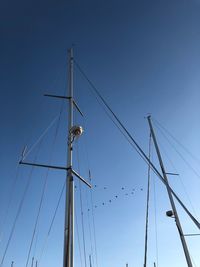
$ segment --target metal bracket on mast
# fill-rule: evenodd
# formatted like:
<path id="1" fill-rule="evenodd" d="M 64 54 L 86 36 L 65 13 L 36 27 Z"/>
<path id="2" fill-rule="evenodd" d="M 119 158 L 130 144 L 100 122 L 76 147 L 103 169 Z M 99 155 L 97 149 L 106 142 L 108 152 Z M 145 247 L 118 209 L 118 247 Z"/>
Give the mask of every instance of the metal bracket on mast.
<path id="1" fill-rule="evenodd" d="M 71 172 L 78 178 L 83 182 L 89 187 L 92 188 L 91 184 L 90 184 L 81 176 L 75 171 L 72 169 L 71 168 Z"/>
<path id="2" fill-rule="evenodd" d="M 43 164 L 33 163 L 20 161 L 19 164 L 33 166 L 38 167 L 49 168 L 53 169 L 64 170 L 66 171 L 71 170 L 72 175 L 73 174 L 89 187 L 92 188 L 91 184 L 89 183 L 80 175 L 70 167 L 69 168 L 60 166 L 50 165 Z"/>
<path id="3" fill-rule="evenodd" d="M 19 164 L 26 165 L 34 166 L 37 167 L 50 168 L 54 169 L 65 170 L 67 171 L 69 168 L 64 167 L 60 166 L 49 165 L 43 164 L 33 163 L 20 161 Z"/>
<path id="4" fill-rule="evenodd" d="M 56 98 L 65 99 L 69 100 L 72 98 L 70 97 L 64 96 L 54 95 L 48 94 L 44 94 L 44 96 Z M 76 108 L 77 110 L 81 115 L 81 116 L 85 117 L 84 116 L 82 112 L 77 104 L 73 98 L 73 104 Z"/>
<path id="5" fill-rule="evenodd" d="M 179 176 L 179 174 L 177 173 L 166 172 L 167 175 Z"/>
<path id="6" fill-rule="evenodd" d="M 199 236 L 200 234 L 184 234 L 184 236 Z"/>

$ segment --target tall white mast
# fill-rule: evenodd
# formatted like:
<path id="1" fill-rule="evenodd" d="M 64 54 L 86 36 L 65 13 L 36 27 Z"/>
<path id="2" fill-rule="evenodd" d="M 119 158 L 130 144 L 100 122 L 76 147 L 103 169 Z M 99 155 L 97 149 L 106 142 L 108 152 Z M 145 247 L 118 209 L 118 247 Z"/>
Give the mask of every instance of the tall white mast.
<path id="1" fill-rule="evenodd" d="M 148 176 L 147 174 L 148 178 L 147 190 L 147 194 L 146 211 L 146 215 L 145 232 L 145 246 L 144 261 L 144 265 L 142 266 L 146 267 L 147 265 L 147 251 L 148 235 L 148 229 L 149 213 L 149 203 L 150 187 L 150 164 L 148 164 Z M 149 159 L 150 161 L 151 151 L 151 134 L 150 132 L 149 141 Z"/>
<path id="2" fill-rule="evenodd" d="M 73 94 L 73 67 L 74 63 L 73 56 L 73 50 L 72 48 L 68 50 L 68 57 L 69 61 L 68 68 L 69 72 L 68 79 L 69 83 L 68 84 L 68 90 L 69 96 L 62 96 L 49 94 L 45 94 L 45 96 L 53 98 L 62 99 L 69 101 L 68 110 L 68 136 L 67 143 L 68 141 L 67 158 L 67 166 L 59 166 L 29 162 L 25 162 L 24 160 L 26 156 L 23 152 L 22 158 L 19 163 L 20 164 L 45 168 L 50 168 L 58 170 L 63 170 L 67 172 L 66 179 L 66 188 L 65 209 L 65 213 L 64 236 L 64 240 L 63 263 L 63 267 L 74 267 L 74 176 L 75 176 L 89 187 L 91 188 L 91 185 L 78 173 L 72 168 L 72 161 L 73 143 L 74 139 L 80 136 L 83 132 L 82 126 L 73 126 L 73 112 L 74 106 L 81 116 L 84 116 L 74 99 Z"/>
<path id="3" fill-rule="evenodd" d="M 68 95 L 69 99 L 68 116 L 68 142 L 67 165 L 67 175 L 66 180 L 67 178 L 66 187 L 66 194 L 65 215 L 64 238 L 64 244 L 63 263 L 63 267 L 73 267 L 74 263 L 74 181 L 72 173 L 72 158 L 73 142 L 72 138 L 71 130 L 73 126 L 73 50 L 72 48 L 68 51 L 69 63 L 69 80 L 68 89 L 69 93 Z"/>
<path id="4" fill-rule="evenodd" d="M 147 116 L 150 129 L 155 147 L 160 165 L 162 172 L 164 180 L 165 180 L 166 186 L 167 191 L 172 209 L 175 220 L 175 221 L 177 228 L 181 241 L 185 256 L 188 267 L 192 267 L 193 266 L 192 263 L 187 245 L 183 232 L 182 228 L 177 211 L 170 187 L 169 185 L 167 176 L 162 159 L 155 135 L 151 121 L 151 116 Z"/>

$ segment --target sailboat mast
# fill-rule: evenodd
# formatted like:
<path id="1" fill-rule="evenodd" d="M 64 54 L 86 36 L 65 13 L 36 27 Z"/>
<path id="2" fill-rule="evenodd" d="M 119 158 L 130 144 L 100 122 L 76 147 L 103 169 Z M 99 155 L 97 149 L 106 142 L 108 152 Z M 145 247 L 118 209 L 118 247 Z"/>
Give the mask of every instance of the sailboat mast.
<path id="1" fill-rule="evenodd" d="M 73 95 L 73 69 L 74 65 L 73 54 L 73 50 L 72 48 L 68 50 L 68 57 L 69 61 L 68 68 L 69 72 L 68 79 L 69 83 L 68 84 L 68 96 L 62 96 L 47 94 L 44 95 L 46 96 L 55 98 L 66 99 L 69 101 L 68 110 L 68 128 L 67 151 L 67 160 L 66 167 L 35 163 L 28 162 L 24 162 L 25 155 L 22 156 L 24 157 L 20 160 L 19 164 L 41 167 L 46 168 L 50 168 L 64 170 L 66 171 L 66 184 L 65 207 L 65 212 L 64 233 L 64 239 L 63 262 L 63 267 L 74 267 L 74 179 L 73 175 L 75 176 L 90 188 L 92 186 L 78 173 L 72 169 L 72 165 L 73 143 L 74 139 L 80 137 L 83 132 L 83 128 L 80 126 L 73 126 L 73 110 L 75 106 L 77 110 L 83 117 L 83 115 L 78 106 L 74 100 Z"/>
<path id="2" fill-rule="evenodd" d="M 66 192 L 65 211 L 65 215 L 64 238 L 64 244 L 63 263 L 63 267 L 73 267 L 74 263 L 74 181 L 72 173 L 72 148 L 73 150 L 72 144 L 73 142 L 72 137 L 71 130 L 73 126 L 73 50 L 72 48 L 68 51 L 69 61 L 69 82 L 68 86 L 69 88 L 69 92 L 68 121 L 68 140 L 67 163 Z"/>
<path id="3" fill-rule="evenodd" d="M 148 234 L 148 227 L 149 211 L 149 201 L 150 185 L 150 169 L 151 167 L 149 163 L 148 165 L 148 177 L 147 194 L 146 211 L 146 217 L 145 234 L 145 245 L 144 262 L 144 267 L 146 267 L 147 261 L 147 250 Z M 150 132 L 149 141 L 149 159 L 150 161 L 151 151 L 151 134 Z"/>
<path id="4" fill-rule="evenodd" d="M 166 183 L 166 186 L 169 198 L 173 212 L 173 213 L 178 231 L 182 244 L 184 252 L 188 267 L 192 267 L 193 266 L 192 263 L 187 245 L 185 239 L 182 228 L 179 218 L 174 201 L 169 185 L 168 180 L 164 166 L 160 152 L 155 135 L 151 121 L 151 116 L 147 116 L 150 129 L 155 147 L 160 165 L 162 171 L 163 177 Z"/>

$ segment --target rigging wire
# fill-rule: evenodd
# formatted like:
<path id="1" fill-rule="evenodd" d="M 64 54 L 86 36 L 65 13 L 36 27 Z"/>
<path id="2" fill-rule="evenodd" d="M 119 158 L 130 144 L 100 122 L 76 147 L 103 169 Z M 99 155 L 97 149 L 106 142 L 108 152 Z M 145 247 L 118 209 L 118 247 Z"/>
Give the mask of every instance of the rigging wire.
<path id="1" fill-rule="evenodd" d="M 97 101 L 108 117 L 120 132 L 128 142 L 136 151 L 140 156 L 146 163 L 148 165 L 149 163 L 148 158 L 146 155 L 136 142 L 128 131 L 118 118 L 111 109 L 104 99 L 100 94 L 95 86 L 86 75 L 76 61 L 74 61 L 78 69 L 83 76 L 88 82 L 93 90 L 92 92 Z M 151 165 L 152 170 L 156 173 L 156 167 Z M 102 105 L 100 101 L 100 99 L 103 103 L 105 105 Z M 110 114 L 111 112 L 112 116 Z M 113 118 L 114 116 L 114 120 Z"/>
<path id="2" fill-rule="evenodd" d="M 26 184 L 25 189 L 22 196 L 16 215 L 15 219 L 14 220 L 12 228 L 8 239 L 4 253 L 1 261 L 0 266 L 2 266 L 7 253 L 8 248 L 9 246 L 14 232 L 18 218 L 20 214 L 28 189 L 32 178 L 32 174 L 34 169 L 34 167 L 33 165 L 30 171 L 29 177 Z M 39 143 L 39 148 L 33 161 L 34 162 L 36 162 L 38 154 L 39 154 L 40 146 L 42 142 L 44 137 L 49 130 L 54 124 L 59 117 L 59 115 L 57 115 L 47 127 L 43 132 L 41 135 L 28 151 L 26 153 L 25 157 L 22 158 L 24 159 Z M 17 177 L 14 182 L 15 185 L 16 183 Z M 10 201 L 9 201 L 10 203 L 12 202 Z"/>
<path id="3" fill-rule="evenodd" d="M 153 191 L 154 199 L 153 197 L 154 207 L 154 214 L 155 230 L 155 242 L 156 258 L 156 265 L 157 267 L 160 265 L 158 265 L 159 263 L 158 258 L 159 260 L 158 245 L 158 232 L 157 227 L 158 229 L 157 224 L 157 204 L 156 206 L 157 202 L 156 193 L 156 188 L 155 177 L 153 177 Z"/>
<path id="4" fill-rule="evenodd" d="M 42 192 L 40 200 L 37 214 L 36 218 L 33 232 L 29 249 L 26 263 L 26 267 L 28 266 L 30 255 L 34 239 L 36 231 L 36 229 L 38 225 L 40 215 L 43 202 L 46 189 L 47 185 L 48 178 L 49 172 L 49 167 L 46 172 L 46 173 L 42 190 Z M 53 152 L 55 145 L 58 134 L 58 130 L 59 130 L 61 116 L 63 109 L 63 102 L 62 100 L 61 105 L 59 115 L 55 131 L 54 140 L 53 138 L 53 143 L 50 154 L 49 164 L 51 164 L 52 160 Z"/>
<path id="5" fill-rule="evenodd" d="M 19 164 L 17 164 L 16 172 L 11 188 L 9 195 L 8 206 L 7 204 L 6 211 L 4 217 L 2 221 L 0 236 L 0 244 L 3 238 L 4 233 L 4 229 L 7 219 L 11 204 L 13 199 L 14 193 L 16 186 L 17 181 L 19 177 Z"/>
<path id="6" fill-rule="evenodd" d="M 167 186 L 165 180 L 161 174 L 157 169 L 154 164 L 150 161 L 145 153 L 141 148 L 127 129 L 122 123 L 120 120 L 112 110 L 104 99 L 99 92 L 95 86 L 90 80 L 84 72 L 76 61 L 74 61 L 78 69 L 85 79 L 87 80 L 91 87 L 97 95 L 101 100 L 105 106 L 109 111 L 115 119 L 119 125 L 123 130 L 125 132 L 123 135 L 140 156 L 146 163 L 147 164 L 149 163 L 151 166 L 151 168 L 153 171 L 163 183 Z M 182 207 L 197 227 L 200 229 L 200 224 L 197 219 L 193 216 L 173 190 L 171 187 L 168 187 L 173 195 Z M 126 132 L 126 136 L 125 134 Z M 130 137 L 130 141 L 129 139 Z"/>
<path id="7" fill-rule="evenodd" d="M 90 166 L 89 153 L 88 149 L 88 145 L 87 134 L 85 138 L 83 138 L 83 141 L 84 147 L 86 154 L 87 164 L 88 172 L 90 168 Z M 86 124 L 86 120 L 84 116 L 83 119 L 83 128 L 86 129 L 87 129 Z"/>
<path id="8" fill-rule="evenodd" d="M 168 142 L 180 157 L 184 162 L 193 172 L 198 179 L 200 179 L 200 175 L 199 174 L 191 165 L 183 156 L 176 148 L 171 142 L 164 132 L 163 131 L 164 128 L 161 128 L 160 123 L 159 125 L 157 121 L 156 120 L 157 125 L 157 129 L 159 129 L 161 133 L 166 139 Z M 187 151 L 186 149 L 185 151 Z"/>
<path id="9" fill-rule="evenodd" d="M 38 260 L 38 267 L 41 260 L 45 250 L 47 243 L 47 241 L 49 237 L 54 223 L 57 213 L 62 197 L 66 184 L 66 179 L 63 185 L 60 193 L 59 196 L 55 210 L 53 214 L 52 221 L 51 219 L 50 225 L 48 229 L 48 231 L 42 247 L 42 248 L 39 259 Z"/>
<path id="10" fill-rule="evenodd" d="M 34 168 L 34 166 L 32 166 L 30 172 L 22 197 L 18 207 L 14 222 L 9 236 L 7 244 L 1 261 L 0 266 L 2 266 L 11 240 L 16 226 L 16 224 L 22 208 L 26 195 L 31 181 L 32 175 Z M 28 151 L 25 156 L 26 157 L 34 148 L 37 144 L 39 144 L 39 148 L 33 161 L 34 162 L 36 162 L 38 154 L 39 154 L 40 146 L 44 137 L 48 131 L 54 124 L 59 116 L 60 115 L 57 115 L 47 128 L 38 139 L 32 146 Z M 14 181 L 14 184 L 16 184 L 16 181 Z M 9 205 L 11 202 L 12 201 L 9 201 Z M 12 267 L 13 265 L 14 261 L 13 263 L 12 261 Z M 62 192 L 64 189 L 63 187 L 63 189 Z M 11 196 L 13 195 L 12 193 Z M 41 102 L 43 102 L 42 100 Z M 36 264 L 37 266 L 37 263 Z"/>
<path id="11" fill-rule="evenodd" d="M 77 213 L 75 208 L 75 220 L 77 233 L 78 243 L 80 258 L 80 262 L 82 267 L 83 267 L 83 263 L 82 254 L 80 238 L 79 231 L 78 222 L 78 218 Z M 78 172 L 80 173 L 79 159 L 78 146 L 78 140 L 75 140 L 76 144 L 77 144 L 76 149 L 76 154 L 78 166 Z M 77 123 L 77 114 L 75 111 L 74 116 L 74 122 L 76 126 Z M 84 253 L 83 251 L 84 257 L 84 264 L 86 267 L 86 261 L 85 246 L 84 248 Z M 79 200 L 80 198 L 80 188 L 81 184 L 79 183 Z M 77 188 L 76 184 L 75 186 L 75 190 Z M 82 236 L 84 236 L 83 231 L 82 232 Z M 82 231 L 83 229 L 83 223 L 82 225 Z M 85 129 L 84 126 L 83 129 Z M 80 182 L 80 180 L 78 181 Z M 82 217 L 82 214 L 81 215 Z M 83 239 L 84 241 L 84 238 Z"/>
<path id="12" fill-rule="evenodd" d="M 5 256 L 6 258 L 7 251 L 8 249 L 13 235 L 16 225 L 18 219 L 26 196 L 30 183 L 32 179 L 33 169 L 34 171 L 34 166 L 32 166 L 30 171 L 29 176 L 26 183 L 25 188 L 23 192 L 22 197 L 19 204 L 17 211 L 12 227 L 8 240 L 6 244 L 5 251 L 4 251 L 2 259 L 0 265 L 2 267 L 4 262 Z M 34 162 L 36 162 L 40 149 L 40 145 L 41 145 L 42 140 L 41 138 L 39 145 L 38 150 L 34 158 Z"/>
<path id="13" fill-rule="evenodd" d="M 194 160 L 198 163 L 200 163 L 200 159 L 193 154 L 191 153 L 193 152 L 189 151 L 189 149 L 182 144 L 178 139 L 173 136 L 171 132 L 164 127 L 159 121 L 154 118 L 152 118 L 152 121 L 154 121 L 154 123 L 169 135 L 180 147 L 182 147 L 183 150 L 189 154 L 187 155 L 190 155 L 193 160 Z"/>
<path id="14" fill-rule="evenodd" d="M 80 259 L 81 267 L 83 267 L 83 263 L 82 256 L 81 248 L 80 239 L 78 225 L 78 220 L 76 210 L 75 208 L 75 217 L 76 229 L 78 241 L 78 245 L 79 249 Z"/>
<path id="15" fill-rule="evenodd" d="M 94 254 L 93 249 L 92 234 L 91 228 L 90 217 L 90 212 L 89 212 L 90 210 L 89 205 L 88 196 L 86 193 L 86 198 L 88 210 L 87 209 L 88 221 L 89 234 L 90 238 L 91 250 L 90 260 L 92 256 L 93 267 L 94 265 Z"/>
<path id="16" fill-rule="evenodd" d="M 33 258 L 35 258 L 36 251 L 37 243 L 38 243 L 39 231 L 37 231 L 35 239 L 35 242 L 32 255 L 33 255 Z"/>
<path id="17" fill-rule="evenodd" d="M 94 265 L 94 256 L 95 254 L 96 261 L 97 263 L 96 251 L 94 254 L 93 244 L 92 233 L 93 233 L 90 221 L 89 205 L 88 194 L 88 190 L 86 193 L 87 208 L 88 207 L 87 213 L 88 221 L 89 232 L 90 240 L 91 250 L 90 261 L 92 257 L 93 267 Z M 86 155 L 87 163 L 88 173 L 90 173 L 90 169 L 88 148 L 87 147 L 87 140 L 83 138 L 83 142 Z M 83 129 L 86 129 L 86 122 L 85 117 L 82 117 Z M 75 114 L 75 120 L 76 118 L 76 112 Z M 92 188 L 90 191 L 91 192 Z M 94 239 L 95 241 L 95 236 Z M 98 99 L 97 100 L 98 102 Z M 96 185 L 95 186 L 96 188 Z"/>
<path id="18" fill-rule="evenodd" d="M 90 194 L 91 211 L 92 219 L 92 226 L 93 230 L 92 232 L 90 228 L 91 234 L 92 237 L 92 233 L 93 231 L 94 245 L 94 253 L 96 265 L 96 267 L 98 267 L 97 247 L 96 229 L 95 220 L 94 207 L 96 207 L 96 205 L 94 206 L 93 200 L 93 196 L 92 189 L 93 191 L 92 187 L 89 194 Z M 92 184 L 92 180 L 90 168 L 89 153 L 88 148 L 88 144 L 87 139 L 84 139 L 84 145 L 86 153 L 87 162 L 88 172 L 89 176 L 90 184 Z M 94 264 L 94 259 L 92 249 L 93 251 L 92 244 L 92 239 L 91 241 L 91 248 L 92 256 L 93 266 Z M 84 116 L 83 118 L 83 124 L 85 130 L 86 128 L 86 121 Z M 107 112 L 108 111 L 104 109 L 105 112 L 109 115 Z M 97 101 L 99 101 L 98 98 L 97 99 L 96 97 Z M 89 229 L 91 226 L 90 224 Z M 112 119 L 111 116 L 110 119 Z M 88 202 L 88 197 L 87 200 Z M 88 215 L 89 217 L 89 212 Z M 119 130 L 121 130 L 120 128 Z M 89 218 L 88 219 L 89 221 Z"/>
<path id="19" fill-rule="evenodd" d="M 191 208 L 196 217 L 197 217 L 197 214 L 195 210 L 194 205 L 193 205 L 190 197 L 188 191 L 187 193 L 186 187 L 182 179 L 181 180 L 181 176 L 182 175 L 178 174 L 178 178 L 180 182 L 184 192 L 187 198 L 189 203 L 190 203 Z M 178 172 L 173 162 L 168 155 L 166 151 L 162 145 L 161 143 L 160 146 L 162 149 L 166 157 L 167 158 L 174 169 L 177 174 Z M 164 134 L 163 136 L 165 137 Z"/>
<path id="20" fill-rule="evenodd" d="M 78 242 L 78 246 L 79 250 L 80 258 L 81 267 L 83 267 L 83 263 L 82 254 L 81 245 L 79 231 L 78 222 L 78 218 L 77 213 L 75 208 L 74 213 L 75 211 L 75 219 L 76 229 Z M 74 117 L 75 124 L 76 126 L 77 115 L 75 112 Z M 79 171 L 78 169 L 79 173 L 80 171 L 79 165 L 78 164 Z M 84 256 L 84 262 L 85 260 L 85 254 Z M 75 185 L 75 189 L 77 188 Z M 76 142 L 78 142 L 77 139 Z M 77 158 L 78 158 L 78 157 L 76 154 Z"/>
<path id="21" fill-rule="evenodd" d="M 59 113 L 52 121 L 47 128 L 36 141 L 28 151 L 27 151 L 25 156 L 27 156 L 33 149 L 37 144 L 42 137 L 43 139 L 42 135 L 45 135 L 48 130 L 52 127 L 58 118 L 59 117 Z M 58 72 L 54 77 L 54 78 L 51 83 L 51 86 L 47 88 L 51 89 L 50 90 L 50 91 L 56 86 L 57 82 L 59 82 L 61 79 L 61 73 L 59 70 Z M 42 97 L 42 98 L 38 105 L 37 104 L 37 108 L 41 106 L 44 106 L 45 98 L 46 97 Z M 35 120 L 31 122 L 29 120 L 29 125 L 30 123 L 32 130 L 36 126 L 34 122 L 35 122 Z M 66 60 L 64 63 L 64 67 L 66 68 L 67 62 Z M 26 145 L 28 142 L 25 142 Z M 57 72 L 57 67 L 56 70 Z M 65 93 L 65 88 L 64 91 Z M 27 140 L 28 141 L 28 137 Z"/>
<path id="22" fill-rule="evenodd" d="M 40 215 L 43 202 L 46 189 L 47 183 L 49 172 L 49 167 L 46 172 L 45 178 L 43 186 L 42 192 L 38 209 L 37 216 L 36 218 L 33 232 L 30 245 L 28 254 L 26 263 L 26 267 L 28 266 L 30 255 L 33 243 L 34 237 L 35 237 L 36 229 L 38 224 L 39 218 Z M 63 101 L 62 101 L 60 110 L 57 124 L 53 141 L 53 143 L 50 155 L 49 163 L 51 164 L 53 152 L 55 145 L 55 144 L 57 137 L 60 124 L 61 115 L 63 110 Z"/>
<path id="23" fill-rule="evenodd" d="M 191 256 L 192 261 L 195 267 L 197 267 L 196 263 L 195 262 L 193 257 Z"/>
<path id="24" fill-rule="evenodd" d="M 78 63 L 74 60 L 75 64 L 77 67 L 79 71 L 88 82 L 91 87 L 93 90 L 96 99 L 100 105 L 103 109 L 106 114 L 117 128 L 129 143 L 135 150 L 146 163 L 147 165 L 150 164 L 152 169 L 161 179 L 163 178 L 156 168 L 148 158 L 147 156 L 137 143 L 133 137 L 129 132 L 125 126 L 124 126 L 120 120 L 112 110 L 105 100 L 101 95 L 94 84 L 92 82 L 87 76 Z M 101 102 L 104 104 L 102 107 Z M 110 114 L 111 112 L 112 116 Z"/>
<path id="25" fill-rule="evenodd" d="M 52 229 L 55 219 L 60 203 L 64 190 L 66 186 L 66 178 L 61 191 L 59 197 L 54 213 L 50 224 L 49 229 L 45 238 L 42 249 L 40 255 L 38 262 L 37 263 L 39 267 L 39 264 L 44 253 L 47 243 L 48 239 Z M 64 101 L 62 100 L 60 113 L 57 115 L 57 119 L 58 117 L 60 122 L 60 119 L 63 108 Z M 66 90 L 64 87 L 63 95 L 65 95 L 65 90 Z"/>
<path id="26" fill-rule="evenodd" d="M 47 171 L 43 187 L 42 192 L 41 198 L 40 201 L 38 210 L 35 223 L 33 232 L 30 245 L 29 249 L 26 263 L 26 267 L 28 266 L 30 255 L 34 239 L 36 231 L 36 230 L 38 223 L 39 218 L 41 210 L 44 197 L 47 183 L 47 181 L 49 169 L 48 170 L 48 171 Z"/>
<path id="27" fill-rule="evenodd" d="M 36 141 L 26 153 L 24 158 L 23 156 L 23 159 L 25 159 L 32 151 L 37 145 L 44 137 L 47 133 L 53 126 L 58 118 L 59 118 L 60 114 L 58 114 L 51 122 L 39 137 Z"/>
<path id="28" fill-rule="evenodd" d="M 98 262 L 97 247 L 97 243 L 96 232 L 95 217 L 94 213 L 94 209 L 93 194 L 91 189 L 90 191 L 91 206 L 92 220 L 93 229 L 94 239 L 94 243 L 95 253 L 96 267 L 98 267 Z M 89 178 L 91 182 L 92 180 L 92 178 L 90 170 L 89 171 Z"/>
<path id="29" fill-rule="evenodd" d="M 86 246 L 85 237 L 84 220 L 83 206 L 82 195 L 82 188 L 80 178 L 79 181 L 79 193 L 80 203 L 81 213 L 81 217 L 82 233 L 83 243 L 84 255 L 84 259 L 85 267 L 87 267 L 86 252 Z M 77 151 L 77 157 L 78 169 L 79 174 L 80 172 L 80 164 L 79 157 L 78 142 L 77 143 L 77 147 L 76 145 Z"/>
<path id="30" fill-rule="evenodd" d="M 147 253 L 148 237 L 148 228 L 149 212 L 149 202 L 150 186 L 150 172 L 151 168 L 150 167 L 150 163 L 148 166 L 148 176 L 147 193 L 146 209 L 145 228 L 145 244 L 144 261 L 144 267 L 146 267 L 147 263 Z M 149 161 L 151 158 L 151 134 L 150 132 L 149 139 Z"/>

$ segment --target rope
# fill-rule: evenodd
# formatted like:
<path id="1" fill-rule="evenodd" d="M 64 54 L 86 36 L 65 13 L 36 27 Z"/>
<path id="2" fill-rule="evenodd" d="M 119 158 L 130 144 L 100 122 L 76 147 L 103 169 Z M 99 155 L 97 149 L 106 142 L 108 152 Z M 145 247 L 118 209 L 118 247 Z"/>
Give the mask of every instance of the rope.
<path id="1" fill-rule="evenodd" d="M 123 135 L 140 156 L 146 163 L 146 164 L 150 164 L 151 168 L 153 171 L 163 183 L 167 186 L 166 182 L 162 175 L 161 174 L 154 165 L 148 158 L 148 157 L 138 144 L 130 133 L 122 123 L 116 115 L 112 110 L 104 99 L 100 94 L 96 87 L 94 85 L 89 79 L 80 67 L 76 61 L 75 60 L 75 64 L 80 72 L 88 82 L 94 91 L 101 100 L 105 106 L 109 111 L 112 115 L 119 125 L 123 130 L 125 132 Z M 184 210 L 195 224 L 200 230 L 200 224 L 198 221 L 190 212 L 182 202 L 180 199 L 172 189 L 171 187 L 168 187 L 171 192 L 177 200 Z M 128 138 L 129 136 L 130 140 Z M 130 141 L 131 139 L 132 143 Z M 125 134 L 126 132 L 126 136 Z"/>
<path id="2" fill-rule="evenodd" d="M 2 267 L 4 262 L 5 256 L 6 258 L 7 251 L 8 249 L 13 235 L 16 225 L 18 219 L 24 202 L 29 186 L 32 179 L 33 169 L 34 171 L 34 166 L 32 166 L 30 172 L 29 176 L 27 180 L 26 184 L 21 200 L 19 204 L 15 218 L 13 224 L 8 240 L 6 246 L 1 262 L 0 266 Z M 34 159 L 34 162 L 36 162 L 40 148 L 40 145 L 39 147 L 37 153 Z M 42 139 L 41 141 L 40 139 L 40 144 L 41 144 Z"/>
<path id="3" fill-rule="evenodd" d="M 146 218 L 145 235 L 145 245 L 144 262 L 144 267 L 146 267 L 147 259 L 147 253 L 148 237 L 148 227 L 149 211 L 149 201 L 150 185 L 150 163 L 148 166 L 148 179 L 147 190 L 147 194 L 146 211 Z M 149 141 L 149 161 L 151 157 L 151 134 L 150 132 Z"/>

